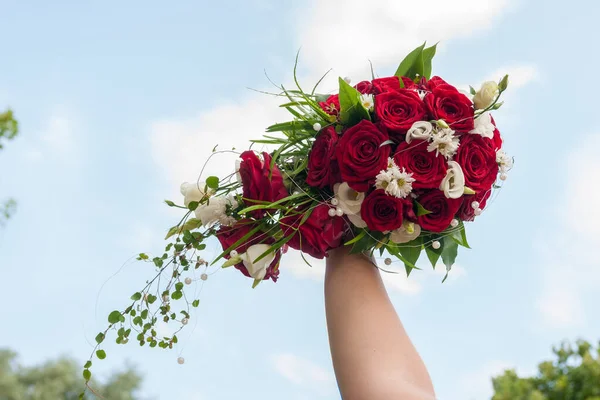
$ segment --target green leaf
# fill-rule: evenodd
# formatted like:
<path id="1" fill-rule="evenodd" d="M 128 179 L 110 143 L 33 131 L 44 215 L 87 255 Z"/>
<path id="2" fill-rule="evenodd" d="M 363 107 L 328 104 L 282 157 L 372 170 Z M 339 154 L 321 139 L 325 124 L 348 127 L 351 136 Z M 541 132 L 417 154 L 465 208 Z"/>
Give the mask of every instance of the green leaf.
<path id="1" fill-rule="evenodd" d="M 430 79 L 432 72 L 432 61 L 436 53 L 437 43 L 436 44 L 428 48 L 424 49 L 422 54 L 424 67 L 422 75 L 428 79 Z"/>
<path id="2" fill-rule="evenodd" d="M 255 279 L 252 286 L 253 289 L 257 287 L 262 281 L 261 279 Z"/>
<path id="3" fill-rule="evenodd" d="M 238 264 L 243 261 L 242 260 L 239 256 L 235 257 L 232 257 L 225 262 L 221 267 L 223 268 L 227 268 Z"/>
<path id="4" fill-rule="evenodd" d="M 144 253 L 140 253 L 139 255 L 139 259 L 142 260 L 148 260 L 149 256 Z"/>
<path id="5" fill-rule="evenodd" d="M 456 259 L 458 251 L 458 244 L 453 238 L 449 236 L 445 236 L 443 239 L 443 245 L 441 253 L 442 261 L 443 259 L 444 264 L 447 268 L 452 266 Z"/>
<path id="6" fill-rule="evenodd" d="M 476 192 L 470 188 L 466 186 L 464 186 L 464 190 L 463 191 L 465 195 L 472 195 L 476 194 Z"/>
<path id="7" fill-rule="evenodd" d="M 470 249 L 469 243 L 468 243 L 466 235 L 466 230 L 463 221 L 459 221 L 459 225 L 458 226 L 454 228 L 450 228 L 451 230 L 453 239 L 460 245 L 462 246 Z"/>
<path id="8" fill-rule="evenodd" d="M 202 222 L 200 219 L 194 218 L 189 218 L 183 226 L 176 226 L 171 228 L 167 234 L 165 238 L 165 240 L 177 234 L 182 233 L 186 231 L 191 231 L 199 228 L 202 226 Z"/>
<path id="9" fill-rule="evenodd" d="M 357 242 L 363 238 L 366 234 L 367 233 L 366 229 L 362 229 L 359 234 L 349 241 L 343 244 L 346 246 L 353 244 Z"/>
<path id="10" fill-rule="evenodd" d="M 417 206 L 417 211 L 416 215 L 419 216 L 421 216 L 426 215 L 431 213 L 431 211 L 426 210 L 420 203 L 416 202 L 415 202 Z"/>
<path id="11" fill-rule="evenodd" d="M 140 316 L 141 316 L 142 319 L 146 319 L 148 317 L 148 313 L 149 313 L 148 309 L 146 309 L 142 311 Z M 147 296 L 150 297 L 150 296 L 151 295 Z"/>
<path id="12" fill-rule="evenodd" d="M 171 298 L 175 300 L 178 300 L 182 298 L 184 293 L 178 290 L 176 291 L 175 291 L 171 294 Z"/>
<path id="13" fill-rule="evenodd" d="M 308 195 L 304 193 L 297 193 L 291 195 L 272 203 L 263 204 L 247 207 L 238 212 L 241 214 L 245 214 L 252 211 L 264 209 L 277 208 L 276 206 L 289 201 L 299 198 L 303 197 L 307 197 Z M 282 209 L 286 209 L 286 207 L 281 207 Z"/>
<path id="14" fill-rule="evenodd" d="M 176 206 L 174 202 L 169 200 L 165 200 L 165 202 L 169 207 L 173 207 Z"/>
<path id="15" fill-rule="evenodd" d="M 209 188 L 214 189 L 218 189 L 219 185 L 219 178 L 215 176 L 211 176 L 206 179 L 206 184 Z"/>
<path id="16" fill-rule="evenodd" d="M 176 291 L 181 291 L 183 289 L 184 285 L 182 282 L 177 282 L 179 283 L 176 283 L 175 287 Z"/>
<path id="17" fill-rule="evenodd" d="M 121 313 L 118 311 L 114 311 L 110 313 L 108 317 L 108 321 L 110 324 L 114 324 L 119 322 L 121 318 Z"/>
<path id="18" fill-rule="evenodd" d="M 361 94 L 356 89 L 351 86 L 343 79 L 339 77 L 339 89 L 340 111 L 340 120 L 344 125 L 351 126 L 356 124 L 364 119 L 370 120 L 370 115 L 367 109 L 363 105 L 361 99 Z"/>
<path id="19" fill-rule="evenodd" d="M 418 238 L 402 246 L 397 246 L 400 253 L 405 260 L 405 266 L 408 270 L 406 271 L 414 269 L 421 253 L 422 247 L 422 238 Z"/>
<path id="20" fill-rule="evenodd" d="M 134 293 L 131 297 L 132 300 L 136 301 L 141 299 L 142 298 L 142 294 L 139 292 L 135 292 L 137 293 Z"/>
<path id="21" fill-rule="evenodd" d="M 187 206 L 190 211 L 194 211 L 199 206 L 199 202 L 197 201 L 191 201 Z"/>
<path id="22" fill-rule="evenodd" d="M 194 307 L 198 307 L 200 302 L 198 301 L 200 300 L 195 300 L 192 302 L 192 306 Z"/>
<path id="23" fill-rule="evenodd" d="M 501 80 L 498 85 L 499 92 L 502 92 L 506 90 L 508 86 L 509 80 L 509 75 L 505 75 Z"/>
<path id="24" fill-rule="evenodd" d="M 88 369 L 84 369 L 83 372 L 83 377 L 87 383 L 90 380 L 92 375 L 90 370 Z"/>
<path id="25" fill-rule="evenodd" d="M 430 245 L 428 244 L 424 246 L 428 258 L 433 268 L 435 269 L 437 262 L 439 259 L 441 255 L 442 249 L 435 249 Z M 426 242 L 430 242 L 429 240 Z"/>
<path id="26" fill-rule="evenodd" d="M 385 235 L 381 232 L 374 231 L 367 233 L 365 229 L 365 235 L 363 235 L 361 239 L 354 244 L 350 252 L 352 254 L 362 253 L 367 250 L 370 250 L 376 246 L 383 239 Z"/>
<path id="27" fill-rule="evenodd" d="M 476 96 L 477 91 L 471 86 L 469 86 L 470 92 L 470 94 L 474 96 L 475 94 Z"/>
<path id="28" fill-rule="evenodd" d="M 89 360 L 85 363 L 84 367 L 85 369 L 89 369 L 92 365 L 92 361 L 90 360 Z"/>
<path id="29" fill-rule="evenodd" d="M 101 360 L 104 360 L 106 357 L 106 352 L 103 350 L 97 350 L 96 353 L 97 358 Z"/>
<path id="30" fill-rule="evenodd" d="M 97 344 L 101 344 L 103 342 L 105 338 L 105 334 L 103 333 L 99 333 L 95 338 L 95 340 Z"/>
<path id="31" fill-rule="evenodd" d="M 423 76 L 424 72 L 423 57 L 423 52 L 426 42 L 422 45 L 410 52 L 400 64 L 394 75 L 400 78 L 400 82 L 403 75 L 412 79 L 416 78 L 416 72 Z"/>

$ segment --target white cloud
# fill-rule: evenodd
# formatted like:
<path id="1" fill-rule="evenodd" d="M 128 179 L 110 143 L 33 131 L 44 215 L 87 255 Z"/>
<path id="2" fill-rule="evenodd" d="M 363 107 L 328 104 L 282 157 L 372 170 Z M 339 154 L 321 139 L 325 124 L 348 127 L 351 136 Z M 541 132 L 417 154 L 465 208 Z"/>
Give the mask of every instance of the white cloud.
<path id="1" fill-rule="evenodd" d="M 274 369 L 282 376 L 294 384 L 305 387 L 309 387 L 323 393 L 328 391 L 332 388 L 335 381 L 334 377 L 330 370 L 324 368 L 308 360 L 294 354 L 288 353 L 273 354 L 270 359 Z"/>
<path id="2" fill-rule="evenodd" d="M 566 185 L 550 218 L 556 221 L 554 231 L 550 234 L 546 231 L 538 235 L 538 250 L 540 254 L 540 272 L 542 283 L 542 289 L 538 297 L 537 305 L 543 322 L 552 327 L 573 330 L 585 324 L 586 317 L 584 305 L 597 303 L 600 299 L 597 288 L 600 283 L 600 254 L 589 250 L 600 248 L 600 187 L 594 183 L 600 172 L 600 161 L 595 150 L 600 146 L 600 134 L 593 134 L 580 141 L 580 146 L 574 149 L 561 164 L 566 166 L 566 176 L 561 178 Z"/>
<path id="3" fill-rule="evenodd" d="M 511 65 L 500 68 L 488 76 L 486 80 L 492 80 L 497 82 L 508 73 L 509 77 L 509 84 L 507 93 L 510 93 L 511 90 L 518 89 L 532 82 L 540 79 L 540 73 L 535 65 L 527 64 L 523 64 L 521 65 Z"/>
<path id="4" fill-rule="evenodd" d="M 37 162 L 49 156 L 57 157 L 65 162 L 72 163 L 80 160 L 79 151 L 78 151 L 81 144 L 79 138 L 75 133 L 76 122 L 71 111 L 64 107 L 60 106 L 53 109 L 50 113 L 32 145 L 25 148 L 23 154 L 26 159 L 31 162 Z"/>
<path id="5" fill-rule="evenodd" d="M 456 392 L 461 393 L 460 399 L 463 400 L 487 399 L 491 398 L 493 391 L 491 378 L 503 373 L 507 369 L 515 368 L 514 366 L 507 362 L 495 360 L 488 362 L 476 370 L 475 370 L 464 375 L 459 381 L 459 387 Z"/>
<path id="6" fill-rule="evenodd" d="M 372 61 L 376 68 L 383 68 L 399 62 L 409 50 L 419 45 L 425 38 L 432 44 L 440 40 L 447 41 L 453 38 L 470 36 L 490 27 L 496 17 L 506 11 L 510 3 L 508 0 L 453 0 L 423 0 L 419 2 L 408 2 L 393 0 L 340 0 L 318 1 L 314 0 L 311 6 L 299 12 L 298 43 L 302 48 L 302 60 L 311 65 L 315 74 L 320 74 L 332 67 L 340 76 L 359 74 L 366 77 L 369 72 L 368 58 Z"/>

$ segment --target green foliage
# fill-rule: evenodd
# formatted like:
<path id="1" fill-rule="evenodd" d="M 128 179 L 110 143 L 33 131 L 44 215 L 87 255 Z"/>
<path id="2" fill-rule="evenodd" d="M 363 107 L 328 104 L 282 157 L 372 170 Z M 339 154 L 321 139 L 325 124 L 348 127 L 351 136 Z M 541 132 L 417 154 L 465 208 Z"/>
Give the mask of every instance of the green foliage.
<path id="1" fill-rule="evenodd" d="M 0 349 L 0 400 L 77 400 L 82 387 L 81 376 L 78 372 L 77 362 L 68 358 L 63 358 L 52 360 L 36 366 L 22 366 L 17 363 L 16 353 L 6 349 Z M 93 381 L 90 370 L 86 369 L 83 377 L 88 380 L 98 395 L 110 400 L 135 400 L 140 398 L 136 393 L 142 382 L 141 376 L 134 369 L 128 369 L 113 374 L 106 380 L 102 382 Z M 88 400 L 101 398 L 91 395 L 85 395 L 84 399 Z"/>
<path id="2" fill-rule="evenodd" d="M 12 110 L 8 109 L 7 111 L 0 113 L 0 149 L 4 148 L 3 147 L 3 140 L 11 140 L 15 138 L 19 132 L 18 123 L 14 118 Z"/>
<path id="3" fill-rule="evenodd" d="M 588 341 L 579 340 L 574 345 L 564 342 L 558 347 L 553 350 L 555 360 L 541 362 L 538 367 L 538 373 L 532 377 L 519 377 L 514 370 L 507 370 L 501 375 L 493 378 L 494 395 L 492 400 L 600 400 L 600 345 L 595 348 Z"/>
<path id="4" fill-rule="evenodd" d="M 404 76 L 414 80 L 418 77 L 424 77 L 428 79 L 431 77 L 432 69 L 432 61 L 436 53 L 437 44 L 425 49 L 426 43 L 423 44 L 410 52 L 400 64 L 394 75 L 400 78 Z M 402 80 L 400 85 L 403 85 Z"/>
<path id="5" fill-rule="evenodd" d="M 364 108 L 361 99 L 361 94 L 356 89 L 351 86 L 343 79 L 339 77 L 339 86 L 340 116 L 340 120 L 344 125 L 351 126 L 356 124 L 363 119 L 367 119 L 370 120 L 370 115 L 367 109 Z"/>
<path id="6" fill-rule="evenodd" d="M 13 199 L 9 199 L 4 202 L 5 203 L 0 203 L 0 226 L 3 226 L 6 221 L 13 215 L 16 210 L 16 205 L 17 207 L 16 201 Z"/>

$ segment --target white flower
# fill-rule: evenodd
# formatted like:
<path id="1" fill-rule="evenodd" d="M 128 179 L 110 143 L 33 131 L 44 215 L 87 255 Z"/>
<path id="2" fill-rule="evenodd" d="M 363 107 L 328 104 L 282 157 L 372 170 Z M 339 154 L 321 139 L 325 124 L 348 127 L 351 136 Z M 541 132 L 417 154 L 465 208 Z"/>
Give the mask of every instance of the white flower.
<path id="1" fill-rule="evenodd" d="M 505 173 L 509 171 L 513 166 L 513 159 L 504 152 L 504 150 L 500 149 L 496 151 L 496 160 L 500 168 L 500 173 Z"/>
<path id="2" fill-rule="evenodd" d="M 222 223 L 224 225 L 231 225 L 235 223 L 235 219 L 227 215 L 227 207 L 233 208 L 237 208 L 238 204 L 234 197 L 229 196 L 227 197 L 214 197 L 208 200 L 208 202 L 200 205 L 196 208 L 195 213 L 196 217 L 201 220 L 203 226 L 208 226 L 218 222 Z"/>
<path id="3" fill-rule="evenodd" d="M 496 82 L 492 81 L 488 81 L 483 83 L 479 91 L 475 95 L 473 99 L 474 105 L 476 110 L 480 109 L 484 109 L 491 105 L 498 93 L 498 86 Z"/>
<path id="4" fill-rule="evenodd" d="M 432 140 L 427 149 L 429 152 L 436 151 L 436 155 L 441 154 L 450 160 L 456 152 L 459 146 L 459 139 L 454 135 L 454 131 L 450 129 L 442 129 L 432 134 Z"/>
<path id="5" fill-rule="evenodd" d="M 205 195 L 203 191 L 199 189 L 199 185 L 196 183 L 192 183 L 184 182 L 180 187 L 180 191 L 184 198 L 184 205 L 187 207 L 190 203 L 194 201 L 199 202 Z"/>
<path id="6" fill-rule="evenodd" d="M 363 201 L 365 197 L 365 193 L 358 192 L 349 187 L 349 185 L 345 182 L 341 183 L 334 184 L 334 196 L 338 201 L 338 205 L 347 215 L 354 214 L 360 214 L 361 206 Z"/>
<path id="7" fill-rule="evenodd" d="M 391 232 L 390 237 L 391 241 L 397 244 L 406 243 L 411 241 L 415 239 L 420 235 L 421 231 L 421 227 L 417 224 L 411 222 L 405 221 L 401 227 Z"/>
<path id="8" fill-rule="evenodd" d="M 429 140 L 433 131 L 433 126 L 430 122 L 426 121 L 419 121 L 415 122 L 407 132 L 405 140 L 409 145 L 412 140 Z"/>
<path id="9" fill-rule="evenodd" d="M 364 221 L 359 213 L 355 214 L 347 214 L 347 216 L 351 223 L 358 228 L 365 228 L 367 225 L 365 221 Z"/>
<path id="10" fill-rule="evenodd" d="M 412 183 L 416 180 L 412 177 L 412 173 L 406 172 L 404 168 L 401 170 L 397 170 L 392 173 L 393 179 L 390 183 L 386 189 L 386 193 L 395 197 L 402 198 L 406 198 L 412 191 Z"/>
<path id="11" fill-rule="evenodd" d="M 258 280 L 264 279 L 268 267 L 273 261 L 275 257 L 275 253 L 274 251 L 257 262 L 254 261 L 268 250 L 272 246 L 265 244 L 256 244 L 248 247 L 247 251 L 239 256 L 251 277 Z"/>
<path id="12" fill-rule="evenodd" d="M 362 104 L 367 110 L 372 111 L 374 107 L 374 96 L 371 94 L 361 94 L 361 102 Z"/>
<path id="13" fill-rule="evenodd" d="M 494 132 L 496 128 L 492 122 L 490 113 L 486 112 L 478 116 L 474 121 L 474 129 L 468 133 L 475 134 L 479 134 L 484 137 L 492 139 L 494 135 Z"/>
<path id="14" fill-rule="evenodd" d="M 465 182 L 465 178 L 462 169 L 458 163 L 453 161 L 449 161 L 447 173 L 440 185 L 440 190 L 442 190 L 447 198 L 456 199 L 460 198 L 464 194 Z"/>
<path id="15" fill-rule="evenodd" d="M 393 175 L 392 171 L 389 170 L 391 169 L 381 170 L 380 173 L 376 176 L 375 187 L 378 189 L 386 189 L 389 184 L 393 179 Z"/>

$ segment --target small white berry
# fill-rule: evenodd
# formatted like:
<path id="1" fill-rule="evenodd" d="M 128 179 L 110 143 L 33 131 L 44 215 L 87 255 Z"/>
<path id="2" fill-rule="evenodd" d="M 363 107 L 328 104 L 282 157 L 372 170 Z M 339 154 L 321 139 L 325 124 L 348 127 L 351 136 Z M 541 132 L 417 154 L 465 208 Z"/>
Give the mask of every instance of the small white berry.
<path id="1" fill-rule="evenodd" d="M 476 201 L 474 201 L 471 203 L 471 207 L 474 209 L 478 209 L 480 207 L 480 203 Z"/>
<path id="2" fill-rule="evenodd" d="M 319 131 L 322 129 L 322 125 L 318 122 L 313 124 L 313 129 L 318 132 Z"/>
<path id="3" fill-rule="evenodd" d="M 331 201 L 331 203 L 333 206 L 337 206 L 339 204 L 339 200 L 337 198 L 333 198 Z"/>
<path id="4" fill-rule="evenodd" d="M 185 319 L 182 319 L 181 323 L 184 325 L 187 325 L 189 321 L 187 318 L 183 318 Z"/>
<path id="5" fill-rule="evenodd" d="M 457 219 L 453 219 L 451 222 L 451 226 L 453 227 L 457 227 L 459 225 L 459 221 Z"/>
<path id="6" fill-rule="evenodd" d="M 441 247 L 441 243 L 439 241 L 435 241 L 432 243 L 432 247 L 437 250 L 438 249 Z"/>
<path id="7" fill-rule="evenodd" d="M 351 78 L 347 76 L 347 77 L 344 78 L 344 81 L 349 84 L 351 83 Z"/>
<path id="8" fill-rule="evenodd" d="M 206 281 L 208 279 L 208 275 L 205 273 L 204 272 L 201 276 L 201 280 Z"/>
<path id="9" fill-rule="evenodd" d="M 238 257 L 239 254 L 238 253 L 236 250 L 233 250 L 230 252 L 230 256 L 233 258 Z"/>
<path id="10" fill-rule="evenodd" d="M 384 261 L 385 265 L 389 266 L 390 264 L 391 266 L 392 262 L 391 258 L 386 258 Z"/>
<path id="11" fill-rule="evenodd" d="M 163 295 L 162 298 L 163 302 L 166 303 L 169 301 L 169 296 L 167 295 Z"/>
<path id="12" fill-rule="evenodd" d="M 192 283 L 192 279 L 190 277 L 186 277 L 184 281 L 186 285 L 190 285 Z"/>
<path id="13" fill-rule="evenodd" d="M 340 217 L 342 217 L 344 214 L 343 210 L 341 208 L 337 208 L 335 211 L 337 216 Z"/>
<path id="14" fill-rule="evenodd" d="M 501 174 L 500 176 L 500 180 L 505 181 L 507 179 L 507 175 L 505 174 Z"/>
<path id="15" fill-rule="evenodd" d="M 476 216 L 480 216 L 482 213 L 482 209 L 478 208 L 476 209 L 475 209 L 474 213 Z"/>
<path id="16" fill-rule="evenodd" d="M 181 365 L 185 363 L 185 359 L 182 357 L 178 357 L 177 359 L 177 363 Z"/>
<path id="17" fill-rule="evenodd" d="M 335 217 L 336 215 L 336 209 L 332 208 L 331 207 L 328 211 L 328 215 L 331 217 Z"/>

